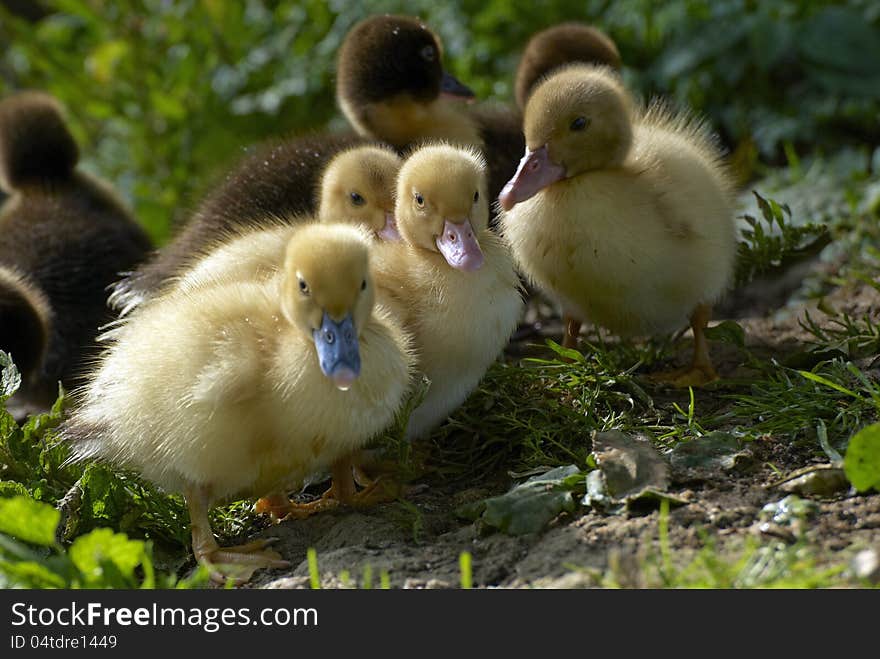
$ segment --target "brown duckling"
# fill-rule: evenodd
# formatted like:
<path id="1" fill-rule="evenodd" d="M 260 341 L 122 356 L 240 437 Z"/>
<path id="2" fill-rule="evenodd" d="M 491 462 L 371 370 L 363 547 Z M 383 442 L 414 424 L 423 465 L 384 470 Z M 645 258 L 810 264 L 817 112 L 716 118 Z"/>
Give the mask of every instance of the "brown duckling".
<path id="1" fill-rule="evenodd" d="M 565 22 L 538 32 L 531 37 L 522 55 L 516 71 L 515 86 L 515 97 L 518 108 L 523 111 L 531 91 L 537 83 L 562 66 L 577 62 L 607 66 L 615 70 L 621 70 L 621 58 L 616 45 L 610 37 L 595 27 L 577 22 Z"/>
<path id="2" fill-rule="evenodd" d="M 234 497 L 258 495 L 295 486 L 312 473 L 341 462 L 391 424 L 408 390 L 413 359 L 408 338 L 390 314 L 375 304 L 368 246 L 370 239 L 362 229 L 346 225 L 310 223 L 293 227 L 276 276 L 257 282 L 219 276 L 214 285 L 186 291 L 173 290 L 144 304 L 123 320 L 87 386 L 75 396 L 76 410 L 62 428 L 62 437 L 71 444 L 73 460 L 99 459 L 134 469 L 165 490 L 184 493 L 190 513 L 194 556 L 202 563 L 271 567 L 288 565 L 261 540 L 237 547 L 218 547 L 207 515 L 212 505 Z M 223 579 L 224 570 L 214 567 L 214 578 Z"/>
<path id="3" fill-rule="evenodd" d="M 22 389 L 6 403 L 9 409 L 19 420 L 31 412 L 44 411 L 56 400 L 59 382 L 70 389 L 94 352 L 98 328 L 113 318 L 105 306 L 106 287 L 145 258 L 150 248 L 149 239 L 108 185 L 76 169 L 79 150 L 63 119 L 60 104 L 48 94 L 32 91 L 19 93 L 0 101 L 0 187 L 10 195 L 0 208 L 0 348 L 10 353 L 22 372 Z"/>
<path id="4" fill-rule="evenodd" d="M 520 114 L 502 106 L 484 105 L 469 107 L 460 101 L 473 99 L 473 93 L 443 69 L 441 62 L 443 50 L 439 37 L 416 17 L 386 16 L 367 17 L 347 34 L 338 58 L 337 99 L 342 112 L 359 134 L 389 143 L 400 149 L 425 141 L 440 140 L 456 145 L 478 147 L 488 163 L 489 195 L 493 200 L 514 171 L 524 146 Z"/>

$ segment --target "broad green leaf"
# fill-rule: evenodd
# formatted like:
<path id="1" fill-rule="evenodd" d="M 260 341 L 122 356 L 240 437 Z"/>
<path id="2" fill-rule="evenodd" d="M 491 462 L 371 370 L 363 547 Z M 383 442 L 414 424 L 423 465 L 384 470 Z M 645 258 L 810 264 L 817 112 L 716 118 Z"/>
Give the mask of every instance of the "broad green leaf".
<path id="1" fill-rule="evenodd" d="M 705 330 L 705 334 L 708 339 L 728 343 L 741 348 L 745 348 L 745 333 L 743 328 L 737 322 L 730 320 L 725 320 L 718 324 Z"/>
<path id="2" fill-rule="evenodd" d="M 44 546 L 54 546 L 56 530 L 60 521 L 60 513 L 50 505 L 38 502 L 24 496 L 15 496 L 7 499 L 0 499 L 0 533 L 4 533 L 29 543 Z"/>
<path id="3" fill-rule="evenodd" d="M 0 560 L 0 571 L 14 587 L 47 589 L 48 588 L 64 588 L 68 586 L 63 576 L 56 573 L 46 566 L 35 561 L 23 561 L 9 562 Z"/>
<path id="4" fill-rule="evenodd" d="M 572 491 L 576 485 L 584 486 L 584 476 L 576 466 L 570 465 L 553 469 L 515 486 L 507 493 L 464 508 L 458 511 L 461 516 L 474 518 L 482 514 L 482 521 L 488 525 L 512 535 L 520 535 L 539 532 L 553 519 L 563 511 L 572 512 L 576 506 Z"/>
<path id="5" fill-rule="evenodd" d="M 875 423 L 864 428 L 858 432 L 850 439 L 844 458 L 844 470 L 848 479 L 858 491 L 863 492 L 871 489 L 880 490 L 880 423 Z"/>
<path id="6" fill-rule="evenodd" d="M 719 471 L 731 470 L 751 457 L 750 452 L 743 450 L 742 442 L 734 436 L 727 433 L 715 431 L 699 438 L 677 444 L 668 455 L 672 466 L 677 468 Z"/>
<path id="7" fill-rule="evenodd" d="M 76 539 L 69 549 L 69 557 L 86 579 L 86 585 L 103 585 L 110 578 L 120 574 L 125 580 L 132 580 L 135 568 L 143 562 L 146 556 L 144 542 L 139 540 L 130 540 L 125 534 L 115 533 L 111 529 L 100 528 Z"/>

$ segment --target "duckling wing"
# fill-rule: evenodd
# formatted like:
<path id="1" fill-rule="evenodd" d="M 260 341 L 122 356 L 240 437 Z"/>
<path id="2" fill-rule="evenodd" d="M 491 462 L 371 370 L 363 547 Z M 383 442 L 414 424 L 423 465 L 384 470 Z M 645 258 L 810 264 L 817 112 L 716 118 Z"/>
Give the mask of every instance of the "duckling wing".
<path id="1" fill-rule="evenodd" d="M 253 329 L 247 325 L 233 324 L 220 329 L 219 336 L 214 342 L 211 353 L 194 379 L 189 395 L 190 402 L 216 408 L 227 405 L 239 403 L 255 398 L 259 389 L 260 377 L 262 369 L 262 356 L 258 342 L 254 341 Z"/>

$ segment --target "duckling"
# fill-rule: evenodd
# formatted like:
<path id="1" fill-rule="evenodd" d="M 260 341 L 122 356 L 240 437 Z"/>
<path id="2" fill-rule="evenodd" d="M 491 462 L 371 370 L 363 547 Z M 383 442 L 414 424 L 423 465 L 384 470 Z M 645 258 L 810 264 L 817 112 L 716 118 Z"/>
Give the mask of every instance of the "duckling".
<path id="1" fill-rule="evenodd" d="M 366 18 L 349 31 L 340 50 L 337 66 L 337 101 L 344 115 L 360 135 L 383 141 L 403 150 L 410 145 L 439 140 L 462 146 L 472 146 L 480 149 L 488 162 L 490 198 L 494 199 L 515 170 L 524 147 L 520 114 L 505 107 L 485 105 L 469 108 L 460 101 L 473 101 L 474 93 L 442 68 L 443 47 L 439 37 L 417 18 L 384 15 Z"/>
<path id="2" fill-rule="evenodd" d="M 605 65 L 619 71 L 621 67 L 621 58 L 615 42 L 607 35 L 595 27 L 577 22 L 565 22 L 535 33 L 529 40 L 519 62 L 516 73 L 514 90 L 518 108 L 523 111 L 531 91 L 538 82 L 560 67 L 577 62 L 599 65 Z"/>
<path id="3" fill-rule="evenodd" d="M 262 494 L 297 482 L 319 470 L 345 459 L 391 423 L 408 389 L 413 358 L 408 339 L 389 313 L 375 304 L 374 284 L 369 269 L 368 235 L 354 226 L 310 223 L 294 228 L 277 276 L 264 281 L 231 280 L 191 291 L 172 291 L 151 300 L 124 320 L 87 386 L 77 396 L 77 407 L 61 434 L 71 444 L 73 460 L 100 459 L 134 469 L 164 489 L 184 493 L 191 516 L 193 551 L 200 563 L 272 567 L 288 565 L 262 541 L 220 549 L 210 529 L 208 510 L 216 503 L 236 497 Z"/>
<path id="4" fill-rule="evenodd" d="M 439 39 L 420 19 L 402 16 L 382 15 L 369 17 L 356 25 L 348 32 L 340 49 L 337 64 L 337 101 L 345 116 L 360 134 L 383 140 L 399 148 L 427 139 L 442 139 L 461 144 L 482 144 L 478 127 L 452 103 L 452 99 L 473 99 L 474 93 L 442 68 L 442 47 Z"/>
<path id="5" fill-rule="evenodd" d="M 566 325 L 565 346 L 575 346 L 582 321 L 589 320 L 620 335 L 651 334 L 674 330 L 685 324 L 689 314 L 695 340 L 693 365 L 667 377 L 676 385 L 701 384 L 717 378 L 711 363 L 704 331 L 710 316 L 710 305 L 722 295 L 731 280 L 737 245 L 732 202 L 732 186 L 714 138 L 703 125 L 686 114 L 675 114 L 656 102 L 645 111 L 639 109 L 611 69 L 575 63 L 540 83 L 528 101 L 525 114 L 526 151 L 518 170 L 500 196 L 503 231 L 523 272 L 562 305 Z"/>
<path id="6" fill-rule="evenodd" d="M 336 155 L 327 166 L 321 178 L 318 209 L 318 216 L 321 221 L 337 222 L 342 221 L 360 224 L 372 229 L 377 237 L 384 240 L 401 240 L 394 215 L 394 185 L 403 160 L 399 155 L 387 147 L 368 145 L 353 148 Z"/>
<path id="7" fill-rule="evenodd" d="M 412 333 L 418 356 L 418 370 L 432 382 L 424 399 L 410 417 L 406 433 L 408 439 L 419 439 L 438 425 L 467 398 L 506 345 L 522 312 L 523 302 L 512 258 L 503 240 L 488 228 L 488 203 L 485 159 L 474 149 L 436 143 L 415 151 L 404 163 L 398 177 L 395 213 L 404 243 L 381 243 L 374 246 L 376 276 L 379 297 L 404 317 L 404 326 Z"/>
<path id="8" fill-rule="evenodd" d="M 401 240 L 394 216 L 394 186 L 402 160 L 392 149 L 369 145 L 350 148 L 336 155 L 325 167 L 318 193 L 319 203 L 317 219 L 326 223 L 345 222 L 371 229 L 376 238 L 382 240 Z M 226 234 L 205 250 L 203 255 L 186 271 L 175 280 L 174 289 L 179 290 L 190 290 L 219 281 L 264 279 L 276 274 L 287 244 L 297 224 L 312 221 L 310 217 L 303 215 L 280 220 L 265 219 L 261 228 L 249 231 L 243 230 Z"/>
<path id="9" fill-rule="evenodd" d="M 146 235 L 108 185 L 76 169 L 80 150 L 66 126 L 61 105 L 50 95 L 32 90 L 13 95 L 0 102 L 0 187 L 10 195 L 0 208 L 0 349 L 9 351 L 22 372 L 22 387 L 7 403 L 8 409 L 17 419 L 48 409 L 57 397 L 59 382 L 70 389 L 97 348 L 94 341 L 100 326 L 112 318 L 105 305 L 106 287 L 124 271 L 129 270 L 146 257 L 150 244 Z"/>

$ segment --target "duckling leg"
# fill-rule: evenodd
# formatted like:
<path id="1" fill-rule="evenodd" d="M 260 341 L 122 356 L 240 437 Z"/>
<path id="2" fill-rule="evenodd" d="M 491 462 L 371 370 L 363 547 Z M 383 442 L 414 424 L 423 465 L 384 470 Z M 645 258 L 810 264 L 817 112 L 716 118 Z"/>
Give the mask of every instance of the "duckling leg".
<path id="1" fill-rule="evenodd" d="M 564 332 L 562 346 L 566 348 L 577 348 L 578 340 L 582 324 L 582 321 L 573 317 L 565 314 L 563 317 Z"/>
<path id="2" fill-rule="evenodd" d="M 302 519 L 320 512 L 336 508 L 340 505 L 362 508 L 397 499 L 404 487 L 382 478 L 370 479 L 362 469 L 354 464 L 354 456 L 350 455 L 339 460 L 331 466 L 331 485 L 318 500 L 307 503 L 300 503 L 292 501 L 283 494 L 274 493 L 260 499 L 255 506 L 256 513 L 268 512 L 276 522 L 288 519 Z M 356 482 L 365 488 L 358 492 Z"/>
<path id="3" fill-rule="evenodd" d="M 700 303 L 695 309 L 691 317 L 691 325 L 694 336 L 694 355 L 690 372 L 701 374 L 705 379 L 700 385 L 720 379 L 713 366 L 710 358 L 708 341 L 705 334 L 712 311 L 710 306 Z"/>
<path id="4" fill-rule="evenodd" d="M 690 322 L 694 337 L 694 355 L 690 366 L 670 372 L 655 374 L 651 379 L 667 383 L 677 387 L 701 386 L 720 379 L 711 362 L 705 330 L 711 315 L 711 306 L 702 303 L 697 305 L 691 316 Z"/>
<path id="5" fill-rule="evenodd" d="M 247 582 L 257 568 L 282 568 L 291 566 L 289 562 L 281 559 L 280 553 L 265 549 L 275 539 L 264 539 L 237 546 L 220 548 L 211 530 L 208 514 L 210 499 L 205 488 L 193 488 L 184 493 L 190 514 L 193 552 L 198 562 L 209 566 L 212 581 L 224 583 L 231 578 L 238 584 Z"/>

